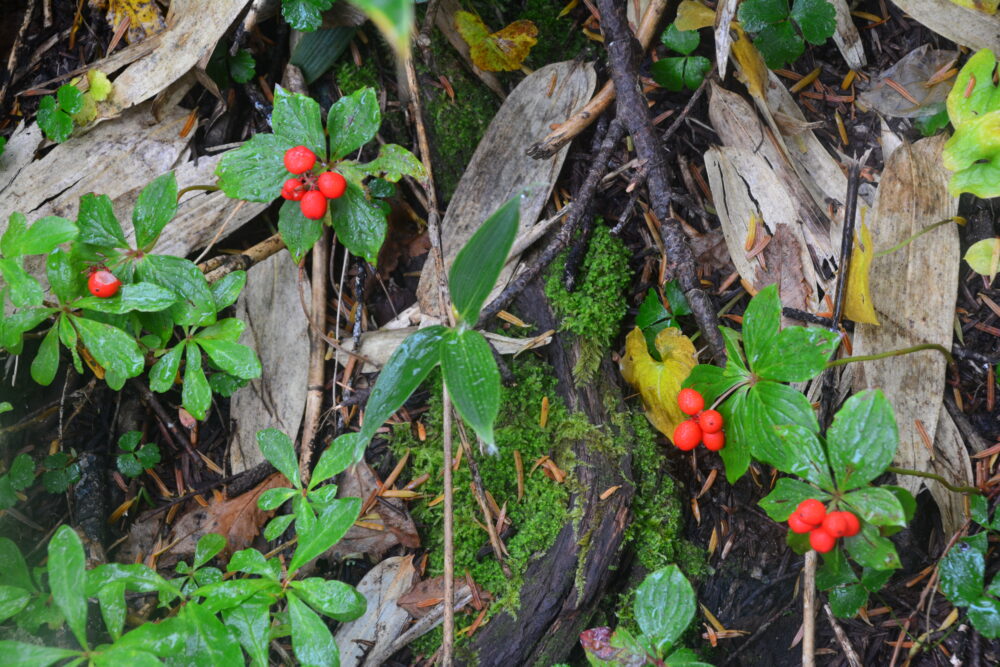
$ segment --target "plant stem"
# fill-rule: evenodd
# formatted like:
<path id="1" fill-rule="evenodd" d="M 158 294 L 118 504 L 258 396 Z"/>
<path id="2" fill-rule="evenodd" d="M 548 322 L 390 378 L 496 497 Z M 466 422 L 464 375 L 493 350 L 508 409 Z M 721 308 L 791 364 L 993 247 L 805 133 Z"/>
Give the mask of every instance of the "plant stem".
<path id="1" fill-rule="evenodd" d="M 803 571 L 803 634 L 802 649 L 803 653 L 802 662 L 803 667 L 815 667 L 815 581 L 817 562 L 817 551 L 810 549 L 805 555 L 805 559 Z"/>
<path id="2" fill-rule="evenodd" d="M 979 488 L 965 485 L 961 486 L 953 485 L 941 476 L 931 472 L 921 471 L 893 466 L 886 467 L 886 472 L 920 477 L 935 480 L 941 484 L 950 491 L 957 493 L 972 495 L 983 495 L 983 493 Z"/>
<path id="3" fill-rule="evenodd" d="M 193 191 L 200 191 L 215 192 L 220 190 L 219 186 L 205 184 L 207 185 L 190 185 L 178 191 L 177 197 L 178 201 L 185 193 Z"/>
<path id="4" fill-rule="evenodd" d="M 888 249 L 880 251 L 873 255 L 877 258 L 890 254 L 903 248 L 921 236 L 943 225 L 954 222 L 958 224 L 955 218 L 948 218 L 927 226 L 911 236 L 892 247 Z"/>
<path id="5" fill-rule="evenodd" d="M 442 422 L 443 440 L 443 456 L 444 516 L 443 526 L 444 548 L 444 615 L 442 649 L 442 666 L 451 667 L 453 660 L 454 626 L 454 555 L 453 532 L 453 493 L 452 470 L 452 429 L 451 400 L 446 386 L 443 386 L 443 418 Z"/>
<path id="6" fill-rule="evenodd" d="M 928 343 L 917 345 L 911 347 L 875 354 L 846 357 L 828 362 L 826 367 L 830 368 L 854 362 L 878 360 L 925 350 L 935 350 L 940 352 L 946 359 L 950 365 L 954 365 L 955 361 L 951 353 L 941 345 Z"/>

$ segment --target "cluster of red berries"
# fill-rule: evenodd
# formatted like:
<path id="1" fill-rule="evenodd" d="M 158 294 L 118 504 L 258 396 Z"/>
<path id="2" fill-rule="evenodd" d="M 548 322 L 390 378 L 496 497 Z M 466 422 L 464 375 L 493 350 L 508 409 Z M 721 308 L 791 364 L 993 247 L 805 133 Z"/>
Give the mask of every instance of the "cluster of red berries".
<path id="1" fill-rule="evenodd" d="M 703 442 L 706 448 L 711 451 L 719 451 L 725 446 L 725 439 L 722 415 L 714 409 L 704 410 L 705 400 L 699 392 L 690 388 L 680 390 L 678 397 L 678 404 L 682 412 L 693 417 L 680 423 L 675 429 L 673 439 L 675 446 L 683 451 L 693 450 L 698 444 Z"/>
<path id="2" fill-rule="evenodd" d="M 112 273 L 103 267 L 99 269 L 92 270 L 88 278 L 88 289 L 92 295 L 101 298 L 108 298 L 114 296 L 118 291 L 121 285 L 121 281 Z"/>
<path id="3" fill-rule="evenodd" d="M 853 513 L 845 511 L 836 511 L 827 513 L 824 504 L 816 499 L 810 498 L 801 502 L 788 520 L 789 528 L 794 532 L 800 534 L 808 533 L 811 547 L 817 552 L 825 553 L 833 549 L 838 538 L 855 536 L 860 530 L 860 521 Z"/>
<path id="4" fill-rule="evenodd" d="M 286 180 L 280 195 L 285 199 L 299 202 L 303 216 L 309 219 L 317 220 L 323 217 L 327 210 L 327 200 L 341 197 L 346 190 L 347 184 L 345 179 L 341 174 L 331 171 L 324 171 L 317 176 L 313 171 L 317 161 L 316 155 L 308 148 L 300 145 L 286 150 L 284 157 L 284 165 L 289 172 L 297 177 Z"/>

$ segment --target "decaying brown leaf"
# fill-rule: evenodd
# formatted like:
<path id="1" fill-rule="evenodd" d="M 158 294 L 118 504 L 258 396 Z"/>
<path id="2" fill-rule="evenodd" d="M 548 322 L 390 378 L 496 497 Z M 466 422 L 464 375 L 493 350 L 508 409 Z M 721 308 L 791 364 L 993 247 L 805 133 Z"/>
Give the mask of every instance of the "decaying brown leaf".
<path id="1" fill-rule="evenodd" d="M 414 618 L 421 618 L 427 614 L 444 599 L 444 579 L 442 575 L 417 582 L 408 592 L 398 598 L 396 604 L 407 611 Z M 456 581 L 455 599 L 461 599 L 470 593 L 470 586 L 464 581 Z M 477 593 L 484 598 L 489 599 L 489 593 L 481 590 Z"/>
<path id="2" fill-rule="evenodd" d="M 754 284 L 760 286 L 774 284 L 778 285 L 780 297 L 783 305 L 803 310 L 816 301 L 813 288 L 805 279 L 802 262 L 802 249 L 790 225 L 780 223 L 775 226 L 775 231 L 771 241 L 764 250 L 765 266 L 758 265 Z"/>

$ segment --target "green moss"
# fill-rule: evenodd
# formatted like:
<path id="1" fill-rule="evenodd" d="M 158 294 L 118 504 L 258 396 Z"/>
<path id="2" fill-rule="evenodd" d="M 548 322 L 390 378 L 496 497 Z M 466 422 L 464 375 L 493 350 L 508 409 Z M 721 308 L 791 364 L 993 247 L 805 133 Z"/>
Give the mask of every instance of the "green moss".
<path id="1" fill-rule="evenodd" d="M 534 70 L 550 63 L 571 60 L 584 51 L 589 52 L 582 55 L 587 60 L 597 49 L 597 44 L 586 38 L 579 26 L 574 26 L 574 19 L 568 15 L 561 18 L 558 16 L 565 3 L 555 2 L 548 0 L 527 0 L 524 4 L 524 11 L 517 15 L 515 19 L 525 19 L 533 21 L 538 29 L 537 42 L 524 63 Z"/>
<path id="2" fill-rule="evenodd" d="M 374 59 L 368 57 L 360 67 L 349 61 L 342 61 L 336 68 L 336 81 L 343 94 L 349 95 L 362 88 L 366 87 L 379 88 L 379 82 Z"/>
<path id="3" fill-rule="evenodd" d="M 578 275 L 576 290 L 568 293 L 563 284 L 563 276 L 566 260 L 566 252 L 557 259 L 550 268 L 545 291 L 555 311 L 563 317 L 561 327 L 577 336 L 580 343 L 580 355 L 574 371 L 574 377 L 581 384 L 590 380 L 599 365 L 602 355 L 618 332 L 620 322 L 627 310 L 625 291 L 632 279 L 629 264 L 630 253 L 621 240 L 611 235 L 610 230 L 600 222 L 595 227 L 588 249 Z"/>
<path id="4" fill-rule="evenodd" d="M 461 577 L 467 569 L 479 586 L 491 592 L 495 599 L 490 611 L 517 610 L 524 571 L 532 559 L 543 556 L 570 517 L 567 508 L 572 476 L 563 484 L 557 484 L 538 470 L 529 474 L 534 462 L 543 455 L 550 455 L 562 470 L 571 473 L 573 465 L 569 444 L 581 431 L 580 419 L 570 415 L 555 391 L 556 379 L 550 369 L 540 361 L 529 359 L 512 367 L 517 383 L 514 387 L 504 388 L 496 430 L 498 456 L 476 455 L 484 485 L 500 506 L 506 506 L 516 532 L 504 542 L 511 556 L 507 562 L 514 576 L 507 580 L 492 553 L 479 560 L 477 553 L 489 544 L 487 533 L 479 524 L 481 513 L 470 486 L 471 474 L 464 463 L 454 476 L 455 522 L 454 526 L 455 572 Z M 410 448 L 412 478 L 427 473 L 431 479 L 420 489 L 431 500 L 442 492 L 441 385 L 439 376 L 429 383 L 432 393 L 429 410 L 424 419 L 427 437 L 422 443 L 404 425 L 395 429 L 391 445 L 397 457 Z M 440 575 L 443 570 L 443 504 L 429 507 L 426 501 L 412 507 L 412 514 L 421 526 L 422 542 L 429 552 L 428 576 Z M 523 500 L 517 501 L 517 477 L 514 459 L 514 450 L 520 451 L 525 473 Z M 414 651 L 433 651 L 440 642 L 440 633 L 430 633 L 417 641 Z M 549 416 L 545 429 L 538 425 L 542 396 L 549 396 Z M 460 441 L 456 430 L 455 438 L 456 448 Z"/>

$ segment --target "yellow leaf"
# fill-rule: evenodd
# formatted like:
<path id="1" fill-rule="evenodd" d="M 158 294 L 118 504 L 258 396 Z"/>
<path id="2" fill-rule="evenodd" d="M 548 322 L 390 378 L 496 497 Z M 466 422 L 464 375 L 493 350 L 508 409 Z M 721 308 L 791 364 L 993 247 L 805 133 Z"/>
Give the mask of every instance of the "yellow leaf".
<path id="1" fill-rule="evenodd" d="M 695 30 L 706 27 L 714 26 L 716 12 L 702 4 L 693 0 L 683 0 L 678 7 L 677 14 L 674 24 L 678 30 Z"/>
<path id="2" fill-rule="evenodd" d="M 847 280 L 847 290 L 844 308 L 844 316 L 857 323 L 864 323 L 876 325 L 880 324 L 872 303 L 869 278 L 870 274 L 870 269 L 874 255 L 870 231 L 862 219 L 860 234 L 855 236 Z"/>
<path id="3" fill-rule="evenodd" d="M 455 24 L 460 34 L 470 47 L 470 55 L 474 64 L 482 70 L 491 71 L 511 71 L 520 69 L 524 60 L 537 42 L 538 29 L 531 20 L 519 20 L 496 32 L 491 34 L 488 28 L 478 16 L 469 12 L 460 11 L 455 13 Z"/>
<path id="4" fill-rule="evenodd" d="M 103 9 L 107 8 L 106 20 L 112 31 L 117 30 L 124 20 L 128 19 L 129 23 L 125 38 L 125 42 L 132 43 L 140 41 L 145 37 L 153 35 L 163 30 L 166 24 L 158 4 L 153 0 L 90 0 L 91 7 Z"/>
<path id="5" fill-rule="evenodd" d="M 768 69 L 759 52 L 742 28 L 734 23 L 733 26 L 739 37 L 731 46 L 731 51 L 737 65 L 739 78 L 743 81 L 751 95 L 757 99 L 763 99 L 768 77 Z"/>
<path id="6" fill-rule="evenodd" d="M 112 89 L 112 84 L 105 73 L 96 69 L 87 70 L 87 77 L 89 84 L 89 92 L 94 100 L 99 102 L 106 100 Z"/>
<path id="7" fill-rule="evenodd" d="M 643 332 L 637 326 L 627 336 L 624 356 L 621 362 L 621 371 L 626 382 L 638 389 L 646 409 L 647 418 L 661 432 L 671 438 L 677 425 L 688 417 L 679 410 L 677 398 L 683 382 L 697 363 L 696 352 L 693 344 L 678 328 L 670 327 L 660 332 L 655 339 L 655 346 L 662 360 L 658 362 L 649 354 Z"/>
<path id="8" fill-rule="evenodd" d="M 996 0 L 951 0 L 954 4 L 991 15 L 996 14 L 1000 5 L 1000 1 Z"/>

